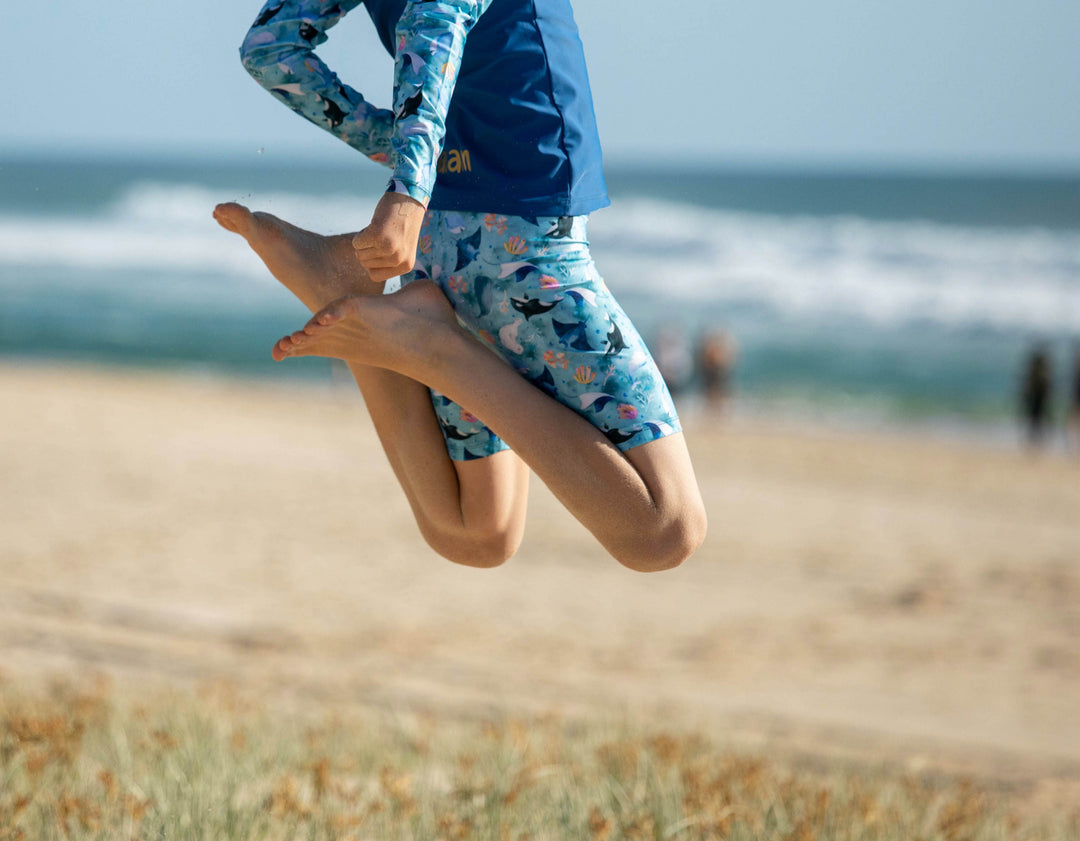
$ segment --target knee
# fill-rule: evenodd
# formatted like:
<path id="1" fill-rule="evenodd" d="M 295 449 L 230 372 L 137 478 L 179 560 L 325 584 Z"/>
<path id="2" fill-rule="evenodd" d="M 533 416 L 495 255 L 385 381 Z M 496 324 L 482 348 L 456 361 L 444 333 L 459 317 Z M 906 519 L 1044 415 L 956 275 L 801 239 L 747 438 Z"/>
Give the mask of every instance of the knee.
<path id="1" fill-rule="evenodd" d="M 699 549 L 705 538 L 707 530 L 707 517 L 703 506 L 696 506 L 647 536 L 638 536 L 631 545 L 614 554 L 617 560 L 624 566 L 638 572 L 658 572 L 673 569 L 679 566 Z"/>
<path id="2" fill-rule="evenodd" d="M 423 529 L 424 537 L 429 546 L 441 556 L 455 564 L 482 569 L 491 569 L 500 566 L 512 557 L 516 552 L 520 543 L 520 538 L 505 530 L 495 530 L 484 533 L 474 533 L 466 535 L 448 533 L 432 529 Z"/>

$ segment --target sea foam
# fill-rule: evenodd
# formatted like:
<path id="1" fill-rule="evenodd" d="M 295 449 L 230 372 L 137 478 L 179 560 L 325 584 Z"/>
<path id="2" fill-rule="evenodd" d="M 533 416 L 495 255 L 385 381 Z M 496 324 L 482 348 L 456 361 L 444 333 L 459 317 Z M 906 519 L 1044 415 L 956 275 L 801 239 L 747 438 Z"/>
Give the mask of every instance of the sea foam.
<path id="1" fill-rule="evenodd" d="M 1080 332 L 1080 232 L 1025 228 L 970 228 L 925 222 L 872 221 L 853 217 L 800 217 L 721 211 L 647 198 L 629 198 L 595 215 L 590 224 L 594 257 L 612 289 L 711 306 L 750 305 L 786 318 L 815 321 L 849 319 L 893 327 L 926 322 L 946 328 L 982 328 L 1060 334 Z M 205 275 L 243 286 L 266 282 L 266 269 L 235 236 L 220 229 L 209 214 L 216 203 L 235 199 L 315 230 L 337 232 L 360 229 L 370 217 L 374 199 L 292 192 L 248 194 L 226 188 L 147 181 L 133 184 L 102 212 L 92 215 L 50 216 L 0 215 L 0 284 L 19 283 L 18 267 L 51 268 L 55 283 L 109 283 L 109 274 L 147 273 L 157 277 Z M 133 286 L 126 281 L 116 283 L 113 293 L 167 297 L 164 283 Z"/>
<path id="2" fill-rule="evenodd" d="M 756 304 L 796 318 L 851 318 L 891 326 L 927 321 L 946 327 L 982 327 L 1059 332 L 1080 331 L 1080 233 L 1026 229 L 967 228 L 924 222 L 871 221 L 852 217 L 789 217 L 707 210 L 650 200 L 630 200 L 596 217 L 589 226 L 595 254 L 604 274 L 615 288 L 627 285 L 694 302 Z"/>

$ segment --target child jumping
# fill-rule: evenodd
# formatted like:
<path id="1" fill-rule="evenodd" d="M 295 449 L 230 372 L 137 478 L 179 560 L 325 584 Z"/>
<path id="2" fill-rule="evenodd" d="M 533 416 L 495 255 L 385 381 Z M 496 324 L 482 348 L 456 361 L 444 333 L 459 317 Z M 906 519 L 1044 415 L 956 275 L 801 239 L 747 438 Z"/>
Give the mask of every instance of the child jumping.
<path id="1" fill-rule="evenodd" d="M 343 359 L 349 366 L 422 534 L 433 549 L 454 562 L 479 567 L 497 566 L 514 554 L 523 534 L 530 468 L 619 562 L 636 571 L 659 571 L 677 566 L 699 547 L 707 530 L 705 512 L 672 399 L 644 343 L 591 262 L 586 233 L 587 215 L 608 203 L 584 56 L 568 0 L 362 0 L 394 61 L 394 111 L 376 108 L 334 74 L 313 52 L 328 30 L 361 0 L 269 0 L 240 48 L 244 68 L 281 102 L 394 172 L 368 226 L 355 234 L 324 237 L 230 202 L 214 209 L 220 225 L 245 237 L 269 268 L 315 315 L 299 330 L 274 345 L 274 359 L 313 355 Z M 384 295 L 383 284 L 401 275 L 402 290 Z"/>

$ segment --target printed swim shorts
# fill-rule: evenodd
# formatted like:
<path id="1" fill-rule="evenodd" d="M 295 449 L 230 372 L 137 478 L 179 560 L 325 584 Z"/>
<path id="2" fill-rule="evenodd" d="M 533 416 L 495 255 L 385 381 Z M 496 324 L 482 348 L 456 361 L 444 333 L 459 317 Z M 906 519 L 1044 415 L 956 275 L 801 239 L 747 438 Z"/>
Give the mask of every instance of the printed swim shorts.
<path id="1" fill-rule="evenodd" d="M 428 278 L 440 286 L 464 326 L 494 350 L 531 383 L 589 420 L 623 451 L 681 430 L 671 396 L 644 342 L 599 275 L 590 256 L 586 234 L 586 217 L 520 217 L 456 211 L 428 211 L 421 231 L 414 270 L 402 278 L 402 284 Z M 486 457 L 508 447 L 476 417 L 434 390 L 431 397 L 452 459 L 460 461 Z"/>

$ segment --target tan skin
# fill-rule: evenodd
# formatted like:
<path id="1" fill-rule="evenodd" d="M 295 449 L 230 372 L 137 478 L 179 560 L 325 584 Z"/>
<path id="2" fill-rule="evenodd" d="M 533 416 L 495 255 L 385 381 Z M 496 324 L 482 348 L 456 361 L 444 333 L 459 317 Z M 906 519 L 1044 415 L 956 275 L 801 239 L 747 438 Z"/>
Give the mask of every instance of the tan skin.
<path id="1" fill-rule="evenodd" d="M 442 291 L 429 282 L 417 282 L 392 295 L 381 295 L 383 281 L 411 270 L 425 207 L 406 196 L 388 193 L 379 202 L 370 225 L 353 236 L 323 237 L 231 203 L 217 206 L 214 216 L 222 226 L 243 236 L 271 270 L 315 315 L 303 328 L 280 340 L 273 348 L 274 359 L 314 355 L 345 359 L 359 386 L 384 449 L 414 513 L 421 532 L 433 549 L 454 562 L 481 567 L 498 566 L 515 552 L 523 535 L 530 468 L 620 563 L 639 572 L 674 568 L 699 548 L 706 531 L 706 516 L 683 435 L 677 434 L 621 452 L 588 421 L 532 386 L 460 327 Z M 457 463 L 448 457 L 427 387 L 445 394 L 482 420 L 512 448 L 488 458 Z"/>

